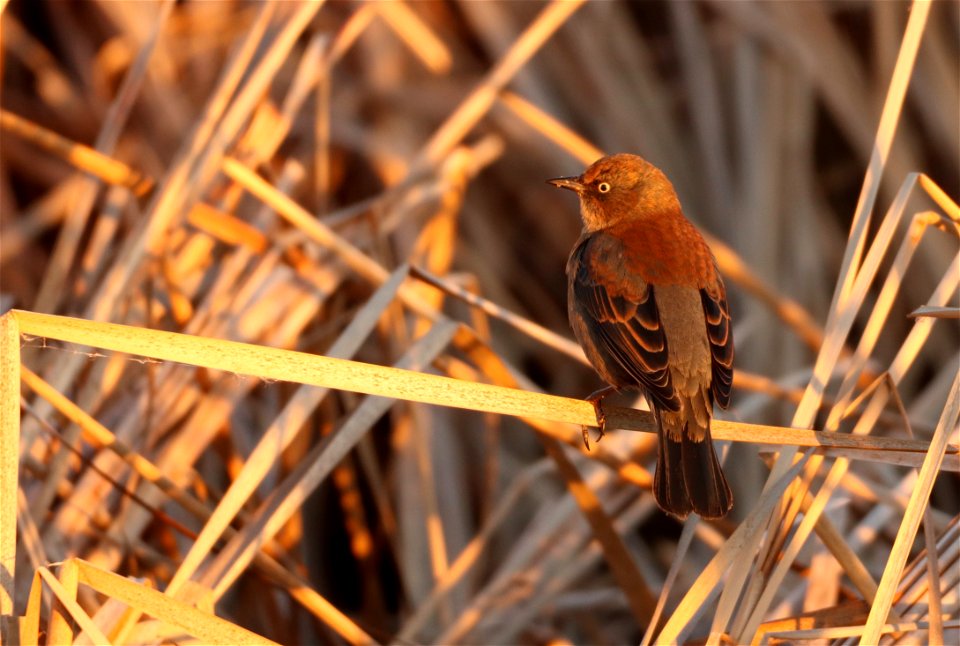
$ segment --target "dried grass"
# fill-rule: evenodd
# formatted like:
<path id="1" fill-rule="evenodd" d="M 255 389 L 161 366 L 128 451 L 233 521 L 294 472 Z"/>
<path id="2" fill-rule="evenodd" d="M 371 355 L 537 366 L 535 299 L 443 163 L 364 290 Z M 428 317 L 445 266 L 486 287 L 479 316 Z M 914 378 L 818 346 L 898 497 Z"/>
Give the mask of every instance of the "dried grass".
<path id="1" fill-rule="evenodd" d="M 3 643 L 865 643 L 956 642 L 960 637 L 959 442 L 960 438 L 960 248 L 957 6 L 946 3 L 513 2 L 83 3 L 55 6 L 0 2 L 0 271 L 0 544 L 0 631 Z M 606 408 L 612 433 L 586 451 L 579 428 L 594 422 L 593 406 L 579 399 L 598 384 L 565 325 L 563 260 L 579 229 L 573 202 L 541 180 L 575 172 L 605 151 L 639 151 L 673 177 L 688 215 L 707 231 L 732 297 L 738 349 L 735 406 L 713 425 L 737 499 L 733 516 L 721 522 L 673 522 L 657 510 L 651 496 L 654 421 L 638 402 L 616 401 Z"/>

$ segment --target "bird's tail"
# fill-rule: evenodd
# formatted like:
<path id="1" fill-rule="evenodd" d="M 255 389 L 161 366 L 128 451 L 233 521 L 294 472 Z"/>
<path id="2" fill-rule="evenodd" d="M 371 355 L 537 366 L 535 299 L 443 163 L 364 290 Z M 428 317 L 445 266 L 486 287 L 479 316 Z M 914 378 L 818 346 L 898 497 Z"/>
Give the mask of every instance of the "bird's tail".
<path id="1" fill-rule="evenodd" d="M 654 482 L 654 495 L 659 506 L 666 512 L 683 520 L 691 511 L 706 519 L 722 518 L 733 506 L 733 497 L 713 447 L 708 421 L 706 428 L 699 433 L 702 439 L 694 439 L 685 423 L 679 440 L 664 430 L 662 422 L 659 427 L 658 458 Z"/>

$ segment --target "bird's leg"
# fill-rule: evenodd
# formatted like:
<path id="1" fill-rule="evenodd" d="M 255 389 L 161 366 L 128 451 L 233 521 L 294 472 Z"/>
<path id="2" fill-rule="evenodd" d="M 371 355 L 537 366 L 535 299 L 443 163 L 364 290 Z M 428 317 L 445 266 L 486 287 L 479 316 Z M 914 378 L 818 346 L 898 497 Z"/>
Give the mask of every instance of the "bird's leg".
<path id="1" fill-rule="evenodd" d="M 585 399 L 593 405 L 597 422 L 598 433 L 597 441 L 598 443 L 605 433 L 606 416 L 602 406 L 602 400 L 617 389 L 613 386 L 607 386 L 594 392 Z M 585 447 L 588 451 L 590 450 L 588 426 L 582 424 L 582 435 Z"/>

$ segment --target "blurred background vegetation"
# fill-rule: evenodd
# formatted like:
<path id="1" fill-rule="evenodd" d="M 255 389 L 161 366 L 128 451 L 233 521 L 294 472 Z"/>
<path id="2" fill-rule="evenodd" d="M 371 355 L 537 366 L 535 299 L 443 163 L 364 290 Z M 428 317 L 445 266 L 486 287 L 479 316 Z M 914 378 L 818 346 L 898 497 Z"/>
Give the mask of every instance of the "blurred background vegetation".
<path id="1" fill-rule="evenodd" d="M 549 3 L 512 1 L 327 2 L 310 10 L 292 2 L 11 2 L 3 5 L 0 94 L 0 305 L 324 353 L 378 286 L 356 274 L 221 170 L 224 156 L 241 162 L 389 270 L 409 261 L 567 338 L 564 262 L 581 228 L 574 199 L 543 180 L 578 173 L 599 153 L 635 152 L 662 168 L 678 190 L 686 215 L 720 244 L 735 325 L 738 379 L 730 420 L 787 426 L 816 358 L 847 240 L 911 4 L 907 2 L 589 2 L 568 13 L 516 73 L 498 77 Z M 401 403 L 374 421 L 362 443 L 275 536 L 268 551 L 379 641 L 493 643 L 637 643 L 644 633 L 535 433 L 521 420 Z M 141 454 L 157 462 L 176 485 L 215 507 L 260 437 L 296 391 L 291 385 L 82 353 L 27 338 L 23 360 Z M 79 441 L 80 457 L 61 448 L 72 426 L 40 405 L 37 415 L 61 430 L 57 437 L 26 414 L 22 486 L 49 562 L 75 555 L 164 589 L 192 540 L 117 491 L 145 486 L 121 460 Z M 960 4 L 933 3 L 874 211 L 877 223 L 911 172 L 923 172 L 954 200 L 960 192 Z M 653 595 L 660 594 L 683 527 L 655 509 L 647 489 L 622 479 L 577 449 L 578 429 L 569 429 L 571 454 L 609 513 Z M 544 342 L 421 285 L 424 299 L 471 326 L 526 384 L 552 394 L 581 398 L 601 385 L 591 368 Z M 857 552 L 878 579 L 903 509 L 877 498 L 877 488 L 909 496 L 908 469 L 859 461 L 827 512 L 844 536 L 874 528 Z M 252 569 L 231 587 L 217 613 L 284 643 L 336 642 L 344 638 Z M 955 235 L 924 235 L 862 378 L 863 387 L 887 368 L 915 323 L 906 315 L 928 302 L 957 249 Z M 938 322 L 897 389 L 916 436 L 930 439 L 955 375 L 960 329 L 950 320 Z M 758 496 L 769 470 L 754 444 L 738 444 L 726 459 L 737 502 L 732 518 L 699 529 L 667 604 L 668 612 Z M 246 505 L 251 513 L 323 438 L 353 416 L 363 397 L 335 392 L 325 398 Z M 806 571 L 824 549 L 811 538 L 767 616 L 773 619 L 856 599 L 841 571 L 831 570 L 833 592 L 814 598 Z M 425 329 L 425 320 L 391 309 L 354 357 L 392 366 Z M 103 153 L 130 171 L 116 181 L 41 144 L 35 125 Z M 478 559 L 416 630 L 408 623 L 467 546 L 480 537 Z M 642 434 L 612 433 L 600 444 L 624 463 L 653 469 L 653 439 Z M 956 473 L 943 473 L 932 498 L 943 527 L 959 513 Z M 147 500 L 195 532 L 204 524 L 152 489 Z M 467 379 L 471 360 L 455 352 L 430 368 Z M 785 323 L 777 307 L 801 307 L 812 338 Z M 865 306 L 845 346 L 855 348 L 871 309 Z M 938 209 L 933 201 L 915 191 L 907 212 Z M 690 636 L 706 637 L 710 611 Z M 103 600 L 81 599 L 92 614 Z M 904 436 L 893 421 L 882 433 Z M 479 535 L 501 509 L 504 518 Z"/>

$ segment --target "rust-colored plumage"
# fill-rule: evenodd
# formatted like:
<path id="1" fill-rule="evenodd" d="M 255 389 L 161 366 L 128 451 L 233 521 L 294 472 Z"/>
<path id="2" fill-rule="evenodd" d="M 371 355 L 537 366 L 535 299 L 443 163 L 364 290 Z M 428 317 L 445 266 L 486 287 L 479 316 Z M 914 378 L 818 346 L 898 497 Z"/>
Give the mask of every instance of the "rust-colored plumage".
<path id="1" fill-rule="evenodd" d="M 568 260 L 568 310 L 572 329 L 597 373 L 615 389 L 638 389 L 644 392 L 656 416 L 659 429 L 658 458 L 654 486 L 655 499 L 663 510 L 682 519 L 692 511 L 705 518 L 721 518 L 732 508 L 732 496 L 712 446 L 710 424 L 714 402 L 725 409 L 729 404 L 732 380 L 733 340 L 724 287 L 709 247 L 696 229 L 683 215 L 674 188 L 661 171 L 636 155 L 618 154 L 599 159 L 580 176 L 550 180 L 553 185 L 572 190 L 579 194 L 584 229 Z"/>

